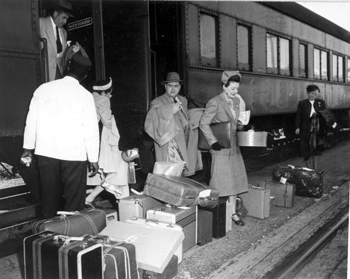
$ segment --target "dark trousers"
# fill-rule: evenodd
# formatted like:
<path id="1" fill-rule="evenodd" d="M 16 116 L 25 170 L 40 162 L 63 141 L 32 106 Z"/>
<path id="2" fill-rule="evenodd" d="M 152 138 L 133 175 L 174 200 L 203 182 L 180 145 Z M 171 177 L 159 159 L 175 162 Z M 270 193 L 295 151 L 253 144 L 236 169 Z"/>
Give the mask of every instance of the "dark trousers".
<path id="1" fill-rule="evenodd" d="M 55 216 L 58 210 L 73 211 L 84 210 L 86 194 L 87 174 L 87 161 L 70 161 L 60 160 L 43 156 L 38 156 L 38 163 L 40 171 L 40 175 L 42 188 L 42 198 L 43 214 L 45 218 L 49 218 Z"/>

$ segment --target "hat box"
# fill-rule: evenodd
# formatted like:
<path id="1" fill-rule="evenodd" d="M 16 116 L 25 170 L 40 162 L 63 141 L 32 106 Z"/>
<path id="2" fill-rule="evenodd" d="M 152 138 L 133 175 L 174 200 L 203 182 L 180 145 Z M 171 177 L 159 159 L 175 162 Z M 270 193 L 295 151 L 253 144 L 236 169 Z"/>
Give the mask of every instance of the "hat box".
<path id="1" fill-rule="evenodd" d="M 267 132 L 255 131 L 249 130 L 251 131 L 241 131 L 237 132 L 237 146 L 244 147 L 266 147 L 267 145 Z"/>

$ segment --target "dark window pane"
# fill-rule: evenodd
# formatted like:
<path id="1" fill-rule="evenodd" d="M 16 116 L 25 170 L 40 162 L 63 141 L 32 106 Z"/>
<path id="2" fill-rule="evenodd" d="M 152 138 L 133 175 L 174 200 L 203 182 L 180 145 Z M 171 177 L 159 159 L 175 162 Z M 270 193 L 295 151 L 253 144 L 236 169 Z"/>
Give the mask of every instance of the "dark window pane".
<path id="1" fill-rule="evenodd" d="M 205 14 L 201 14 L 200 19 L 200 34 L 201 60 L 203 65 L 213 66 L 217 66 L 217 42 L 216 25 L 216 21 L 215 17 Z"/>
<path id="2" fill-rule="evenodd" d="M 249 66 L 250 63 L 249 58 L 249 52 L 250 48 L 249 41 L 249 33 L 250 35 L 249 29 L 248 27 L 240 25 L 239 24 L 237 28 L 238 38 L 238 43 L 237 41 L 238 49 L 238 63 L 240 64 L 244 64 Z"/>

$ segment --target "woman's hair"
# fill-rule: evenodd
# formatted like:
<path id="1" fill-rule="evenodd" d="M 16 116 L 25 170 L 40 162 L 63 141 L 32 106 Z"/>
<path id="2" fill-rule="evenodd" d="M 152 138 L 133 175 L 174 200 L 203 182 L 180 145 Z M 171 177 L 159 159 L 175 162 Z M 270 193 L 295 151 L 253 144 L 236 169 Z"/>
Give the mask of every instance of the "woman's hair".
<path id="1" fill-rule="evenodd" d="M 241 79 L 242 78 L 238 75 L 234 75 L 230 77 L 224 85 L 226 87 L 228 87 L 229 86 L 231 82 L 235 82 L 240 83 Z"/>

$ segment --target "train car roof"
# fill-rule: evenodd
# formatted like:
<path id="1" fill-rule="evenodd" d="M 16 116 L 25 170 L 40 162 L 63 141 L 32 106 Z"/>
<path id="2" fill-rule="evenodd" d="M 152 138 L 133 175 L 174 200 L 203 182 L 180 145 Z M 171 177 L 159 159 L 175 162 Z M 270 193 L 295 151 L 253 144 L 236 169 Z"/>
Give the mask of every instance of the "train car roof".
<path id="1" fill-rule="evenodd" d="M 293 2 L 261 2 L 262 4 L 279 11 L 287 15 L 307 24 L 325 32 L 334 36 L 349 43 L 350 43 L 350 32 L 334 23 L 310 10 L 297 3 Z"/>

